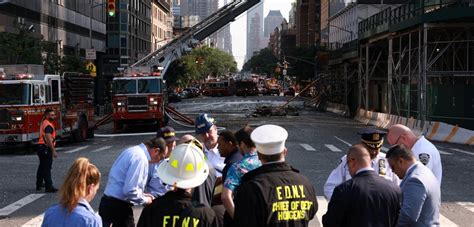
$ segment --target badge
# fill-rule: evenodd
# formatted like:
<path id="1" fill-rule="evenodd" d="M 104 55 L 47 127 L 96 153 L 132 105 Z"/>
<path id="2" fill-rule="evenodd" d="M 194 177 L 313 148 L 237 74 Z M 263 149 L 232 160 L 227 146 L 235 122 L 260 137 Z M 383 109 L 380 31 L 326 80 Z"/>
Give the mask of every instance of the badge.
<path id="1" fill-rule="evenodd" d="M 373 141 L 377 141 L 380 140 L 380 134 L 376 133 L 374 135 L 373 133 L 372 139 Z"/>
<path id="2" fill-rule="evenodd" d="M 386 174 L 386 168 L 385 159 L 380 159 L 378 162 L 379 171 L 378 171 L 380 176 L 385 176 Z"/>
<path id="3" fill-rule="evenodd" d="M 419 155 L 419 161 L 425 165 L 427 165 L 429 163 L 430 159 L 430 155 L 426 153 L 422 153 L 420 154 Z"/>

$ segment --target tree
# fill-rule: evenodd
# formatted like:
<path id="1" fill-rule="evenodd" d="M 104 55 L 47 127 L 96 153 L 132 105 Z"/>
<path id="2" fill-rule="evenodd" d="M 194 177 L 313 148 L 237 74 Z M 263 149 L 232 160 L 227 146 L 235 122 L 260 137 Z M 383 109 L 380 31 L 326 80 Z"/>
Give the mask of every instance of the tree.
<path id="1" fill-rule="evenodd" d="M 262 49 L 243 65 L 243 71 L 249 71 L 253 73 L 270 76 L 274 73 L 275 68 L 277 65 L 278 59 L 269 48 L 266 48 Z"/>
<path id="2" fill-rule="evenodd" d="M 208 76 L 212 76 L 217 77 L 237 72 L 237 64 L 234 59 L 233 56 L 219 49 L 203 46 L 192 50 L 189 54 L 184 56 L 180 59 L 173 62 L 167 72 L 165 78 L 169 86 L 176 86 L 185 87 L 191 85 L 192 81 L 204 79 Z"/>
<path id="3" fill-rule="evenodd" d="M 0 64 L 42 64 L 41 51 L 41 39 L 33 37 L 30 30 L 24 25 L 16 24 L 15 27 L 18 33 L 0 32 Z"/>
<path id="4" fill-rule="evenodd" d="M 306 80 L 314 77 L 315 75 L 314 65 L 307 62 L 315 62 L 315 57 L 317 53 L 317 48 L 313 46 L 309 47 L 304 47 L 296 48 L 293 52 L 291 57 L 284 59 L 289 62 L 291 67 L 288 70 L 288 75 L 295 76 L 297 81 Z"/>

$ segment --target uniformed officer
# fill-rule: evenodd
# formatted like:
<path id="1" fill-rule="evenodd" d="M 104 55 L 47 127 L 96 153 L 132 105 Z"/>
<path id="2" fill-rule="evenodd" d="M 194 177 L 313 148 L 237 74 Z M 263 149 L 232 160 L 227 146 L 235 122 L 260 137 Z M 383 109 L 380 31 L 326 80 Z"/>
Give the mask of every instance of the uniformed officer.
<path id="1" fill-rule="evenodd" d="M 56 131 L 54 127 L 53 123 L 56 118 L 55 112 L 51 109 L 46 109 L 40 126 L 39 138 L 38 143 L 37 150 L 37 154 L 39 158 L 39 164 L 37 172 L 36 190 L 40 190 L 45 186 L 45 192 L 53 193 L 59 191 L 53 185 L 52 180 L 51 173 L 53 158 L 57 158 L 57 153 L 55 149 L 56 141 Z"/>
<path id="2" fill-rule="evenodd" d="M 369 152 L 371 160 L 372 167 L 378 175 L 397 184 L 398 185 L 400 181 L 398 177 L 392 171 L 385 157 L 385 154 L 380 152 L 383 142 L 383 138 L 386 132 L 376 129 L 371 129 L 363 129 L 357 133 L 361 136 L 361 142 L 365 145 Z M 347 165 L 346 154 L 340 160 L 339 164 L 330 174 L 324 186 L 324 192 L 326 199 L 330 200 L 332 196 L 334 188 L 344 182 L 352 178 L 351 177 Z"/>
<path id="3" fill-rule="evenodd" d="M 405 126 L 400 124 L 398 124 L 389 128 L 387 138 L 387 142 L 392 146 L 401 144 L 405 146 L 411 150 L 418 161 L 422 163 L 431 170 L 436 177 L 440 185 L 442 181 L 442 164 L 440 154 L 437 148 L 429 141 L 422 135 L 420 136 L 416 135 L 412 130 Z"/>
<path id="4" fill-rule="evenodd" d="M 193 205 L 191 198 L 192 189 L 200 185 L 206 180 L 209 173 L 209 167 L 205 160 L 202 150 L 197 146 L 196 141 L 192 143 L 178 145 L 172 152 L 170 158 L 161 164 L 158 169 L 159 178 L 165 183 L 173 186 L 176 190 L 169 191 L 163 196 L 154 200 L 151 205 L 144 207 L 138 222 L 138 227 L 157 226 L 217 226 L 217 219 L 214 211 L 210 208 L 203 205 Z"/>
<path id="5" fill-rule="evenodd" d="M 285 146 L 285 142 L 288 136 L 287 131 L 282 127 L 275 125 L 264 125 L 255 129 L 251 134 L 251 138 L 257 148 L 258 157 L 262 163 L 262 166 L 249 172 L 244 175 L 241 183 L 235 195 L 235 210 L 233 222 L 234 226 L 308 226 L 308 222 L 314 217 L 318 208 L 316 197 L 315 190 L 311 182 L 297 170 L 288 165 L 285 161 L 285 157 L 288 151 Z"/>

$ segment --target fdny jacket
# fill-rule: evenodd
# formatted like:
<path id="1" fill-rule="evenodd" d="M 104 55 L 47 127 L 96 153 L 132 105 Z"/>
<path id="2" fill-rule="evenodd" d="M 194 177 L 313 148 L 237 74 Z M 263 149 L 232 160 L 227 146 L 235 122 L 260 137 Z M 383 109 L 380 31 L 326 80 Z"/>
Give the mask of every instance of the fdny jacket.
<path id="1" fill-rule="evenodd" d="M 165 195 L 154 200 L 151 205 L 144 207 L 138 222 L 138 227 L 172 226 L 195 227 L 211 227 L 218 226 L 217 217 L 215 213 L 211 208 L 203 206 L 193 206 L 191 200 L 191 194 L 179 188 L 177 191 L 168 191 Z"/>
<path id="2" fill-rule="evenodd" d="M 317 212 L 318 206 L 316 198 L 315 189 L 307 178 L 299 174 L 299 171 L 293 168 L 284 162 L 278 162 L 274 163 L 269 163 L 245 174 L 235 196 L 235 216 L 233 222 L 234 226 L 243 226 L 247 227 L 256 226 L 308 226 L 308 222 L 312 219 Z"/>

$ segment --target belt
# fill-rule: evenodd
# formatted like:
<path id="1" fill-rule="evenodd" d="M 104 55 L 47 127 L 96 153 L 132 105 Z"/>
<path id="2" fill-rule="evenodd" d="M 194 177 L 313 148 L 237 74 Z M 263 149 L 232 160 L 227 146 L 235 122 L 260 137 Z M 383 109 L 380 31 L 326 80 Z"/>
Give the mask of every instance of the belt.
<path id="1" fill-rule="evenodd" d="M 126 206 L 131 207 L 134 205 L 129 202 L 118 199 L 114 197 L 108 196 L 104 194 L 103 197 L 103 198 L 112 202 L 118 203 L 118 204 Z"/>

